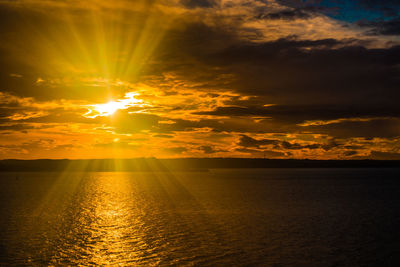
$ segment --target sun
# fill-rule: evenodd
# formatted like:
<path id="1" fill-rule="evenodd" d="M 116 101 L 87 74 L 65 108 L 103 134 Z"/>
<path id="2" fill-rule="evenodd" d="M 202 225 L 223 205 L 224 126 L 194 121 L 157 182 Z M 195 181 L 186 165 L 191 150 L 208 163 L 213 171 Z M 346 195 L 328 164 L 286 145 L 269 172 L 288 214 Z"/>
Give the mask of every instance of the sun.
<path id="1" fill-rule="evenodd" d="M 126 93 L 124 98 L 114 101 L 110 101 L 106 103 L 101 104 L 85 105 L 85 106 L 88 110 L 88 112 L 82 115 L 88 118 L 95 118 L 99 116 L 112 116 L 117 110 L 126 109 L 133 107 L 144 107 L 148 105 L 144 103 L 142 99 L 137 99 L 138 93 L 133 92 L 130 92 Z"/>
<path id="2" fill-rule="evenodd" d="M 118 109 L 122 109 L 125 108 L 121 102 L 114 101 L 110 101 L 110 102 L 104 104 L 100 104 L 94 105 L 94 109 L 98 112 L 100 116 L 110 116 L 114 114 Z"/>

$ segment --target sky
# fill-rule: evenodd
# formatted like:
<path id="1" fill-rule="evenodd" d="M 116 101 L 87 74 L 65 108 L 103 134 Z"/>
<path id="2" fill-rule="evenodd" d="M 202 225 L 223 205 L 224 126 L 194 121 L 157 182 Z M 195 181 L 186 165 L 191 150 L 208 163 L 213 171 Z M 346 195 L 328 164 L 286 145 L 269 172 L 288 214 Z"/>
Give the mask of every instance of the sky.
<path id="1" fill-rule="evenodd" d="M 0 158 L 34 159 L 43 158 L 68 158 L 73 159 L 155 157 L 159 158 L 216 157 L 323 159 L 400 159 L 400 2 L 396 0 L 142 0 L 133 1 L 75 0 L 0 0 Z"/>

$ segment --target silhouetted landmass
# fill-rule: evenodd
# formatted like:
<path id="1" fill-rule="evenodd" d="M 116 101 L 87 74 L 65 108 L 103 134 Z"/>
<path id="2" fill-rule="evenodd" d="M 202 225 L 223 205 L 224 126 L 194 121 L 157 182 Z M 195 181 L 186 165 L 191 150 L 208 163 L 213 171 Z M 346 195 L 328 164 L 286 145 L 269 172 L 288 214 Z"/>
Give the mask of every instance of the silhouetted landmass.
<path id="1" fill-rule="evenodd" d="M 174 159 L 138 158 L 134 159 L 101 159 L 79 160 L 52 160 L 48 159 L 32 160 L 0 160 L 0 171 L 11 171 L 15 172 L 34 171 L 166 171 L 171 170 L 194 171 L 205 171 L 209 169 L 228 168 L 400 168 L 400 161 L 396 160 L 389 161 L 377 160 L 310 160 L 280 159 L 265 159 L 243 158 L 196 158 Z"/>

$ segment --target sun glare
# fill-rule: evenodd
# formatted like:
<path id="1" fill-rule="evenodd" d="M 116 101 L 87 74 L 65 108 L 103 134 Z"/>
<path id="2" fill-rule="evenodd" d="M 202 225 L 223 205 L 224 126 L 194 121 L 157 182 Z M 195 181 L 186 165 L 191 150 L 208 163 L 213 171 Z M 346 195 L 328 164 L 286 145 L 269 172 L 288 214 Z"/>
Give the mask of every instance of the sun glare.
<path id="1" fill-rule="evenodd" d="M 116 101 L 110 101 L 106 103 L 102 104 L 87 105 L 86 107 L 88 108 L 88 112 L 83 115 L 84 116 L 88 118 L 94 118 L 98 116 L 111 116 L 118 110 L 131 108 L 129 107 L 140 107 L 145 106 L 142 99 L 138 99 L 135 97 L 139 94 L 131 92 L 125 94 L 125 98 L 124 99 L 120 99 Z"/>
<path id="2" fill-rule="evenodd" d="M 118 109 L 122 109 L 125 108 L 122 104 L 122 103 L 114 101 L 110 101 L 109 103 L 103 104 L 93 105 L 95 106 L 95 110 L 99 113 L 100 116 L 109 116 L 115 113 Z"/>

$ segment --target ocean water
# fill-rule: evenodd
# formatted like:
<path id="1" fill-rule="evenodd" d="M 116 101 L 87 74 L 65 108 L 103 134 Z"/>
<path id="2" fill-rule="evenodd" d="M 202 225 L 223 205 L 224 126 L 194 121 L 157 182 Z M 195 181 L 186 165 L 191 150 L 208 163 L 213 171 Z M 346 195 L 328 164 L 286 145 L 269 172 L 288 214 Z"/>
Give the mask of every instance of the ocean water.
<path id="1" fill-rule="evenodd" d="M 109 265 L 132 266 L 367 266 L 400 266 L 400 169 L 220 169 L 204 172 L 68 172 L 0 173 L 0 266 L 27 266 L 66 265 L 80 266 Z"/>

